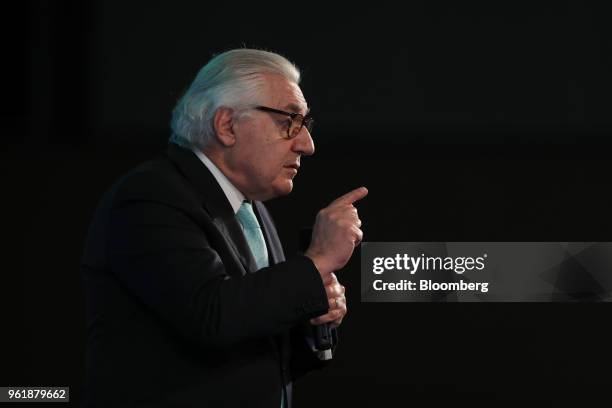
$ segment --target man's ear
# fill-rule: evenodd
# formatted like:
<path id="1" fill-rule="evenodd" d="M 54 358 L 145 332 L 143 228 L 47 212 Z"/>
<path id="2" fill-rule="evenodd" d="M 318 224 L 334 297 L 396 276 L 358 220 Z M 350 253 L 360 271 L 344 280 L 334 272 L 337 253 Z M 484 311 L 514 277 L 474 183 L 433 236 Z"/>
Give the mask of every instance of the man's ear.
<path id="1" fill-rule="evenodd" d="M 216 134 L 217 139 L 223 146 L 228 147 L 233 146 L 236 140 L 235 135 L 233 129 L 233 109 L 226 107 L 219 107 L 215 113 L 213 120 L 214 129 Z"/>

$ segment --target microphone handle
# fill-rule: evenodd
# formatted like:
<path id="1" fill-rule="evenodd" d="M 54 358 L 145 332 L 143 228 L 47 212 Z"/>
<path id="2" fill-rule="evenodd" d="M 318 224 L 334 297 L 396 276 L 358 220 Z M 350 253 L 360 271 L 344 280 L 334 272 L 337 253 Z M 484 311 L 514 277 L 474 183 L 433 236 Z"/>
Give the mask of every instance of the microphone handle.
<path id="1" fill-rule="evenodd" d="M 333 344 L 331 323 L 326 323 L 321 325 L 313 326 L 313 330 L 314 344 L 316 349 L 320 351 L 327 350 L 331 349 Z"/>

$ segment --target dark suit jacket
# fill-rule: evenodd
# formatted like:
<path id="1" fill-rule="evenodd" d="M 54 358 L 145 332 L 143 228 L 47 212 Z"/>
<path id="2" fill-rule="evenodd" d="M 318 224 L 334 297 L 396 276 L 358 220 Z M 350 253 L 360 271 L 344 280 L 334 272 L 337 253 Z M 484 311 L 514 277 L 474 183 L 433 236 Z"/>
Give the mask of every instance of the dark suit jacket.
<path id="1" fill-rule="evenodd" d="M 121 179 L 104 195 L 91 223 L 82 265 L 86 301 L 88 340 L 84 407 L 240 407 L 245 406 L 279 408 L 282 388 L 291 400 L 291 382 L 308 371 L 323 366 L 306 344 L 303 329 L 309 318 L 326 313 L 329 303 L 320 277 L 311 259 L 298 255 L 286 261 L 278 236 L 269 214 L 262 203 L 254 202 L 269 250 L 270 267 L 256 271 L 255 262 L 228 200 L 212 175 L 192 151 L 171 144 L 163 157 L 142 165 Z"/>

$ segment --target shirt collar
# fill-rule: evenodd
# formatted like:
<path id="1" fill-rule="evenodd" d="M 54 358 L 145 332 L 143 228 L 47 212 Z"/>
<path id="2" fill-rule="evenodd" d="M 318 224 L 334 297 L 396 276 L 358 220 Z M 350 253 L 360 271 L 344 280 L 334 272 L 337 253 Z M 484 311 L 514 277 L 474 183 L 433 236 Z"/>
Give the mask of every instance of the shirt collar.
<path id="1" fill-rule="evenodd" d="M 243 195 L 229 180 L 213 162 L 201 151 L 196 148 L 192 148 L 192 150 L 201 161 L 210 171 L 222 189 L 231 206 L 235 215 L 245 199 L 244 193 Z"/>

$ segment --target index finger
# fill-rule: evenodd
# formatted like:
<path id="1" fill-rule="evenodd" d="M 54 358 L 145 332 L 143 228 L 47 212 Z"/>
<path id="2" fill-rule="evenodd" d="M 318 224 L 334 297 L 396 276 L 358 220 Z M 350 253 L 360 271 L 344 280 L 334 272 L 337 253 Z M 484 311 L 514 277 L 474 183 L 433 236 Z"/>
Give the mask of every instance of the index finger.
<path id="1" fill-rule="evenodd" d="M 345 194 L 333 201 L 330 205 L 345 204 L 352 204 L 357 201 L 365 197 L 368 193 L 367 187 L 360 187 Z"/>

